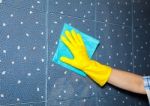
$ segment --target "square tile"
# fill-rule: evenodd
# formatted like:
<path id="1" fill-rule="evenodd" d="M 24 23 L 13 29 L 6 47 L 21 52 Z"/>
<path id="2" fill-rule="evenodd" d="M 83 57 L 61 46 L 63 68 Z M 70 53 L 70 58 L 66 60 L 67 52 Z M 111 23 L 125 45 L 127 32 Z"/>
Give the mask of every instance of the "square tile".
<path id="1" fill-rule="evenodd" d="M 141 51 L 137 53 L 135 51 L 134 58 L 134 71 L 135 73 L 143 76 L 150 75 L 150 52 L 145 51 Z"/>
<path id="2" fill-rule="evenodd" d="M 6 105 L 9 106 L 45 106 L 46 103 L 44 102 L 39 102 L 35 103 L 24 103 L 11 105 Z"/>
<path id="3" fill-rule="evenodd" d="M 79 75 L 75 74 L 75 73 L 52 62 L 52 60 L 55 50 L 56 50 L 60 34 L 63 27 L 64 23 L 67 23 L 73 26 L 83 32 L 94 37 L 95 35 L 95 28 L 94 30 L 95 23 L 92 21 L 87 20 L 83 20 L 66 16 L 55 14 L 49 14 L 49 51 L 49 58 L 48 77 L 48 100 L 49 100 L 53 101 L 50 103 L 55 104 L 56 100 L 66 100 L 72 98 L 78 98 L 87 97 L 91 96 L 96 95 L 96 85 L 87 77 L 85 78 Z"/>
<path id="4" fill-rule="evenodd" d="M 138 27 L 134 27 L 133 34 L 133 48 L 134 52 L 133 50 L 134 54 L 134 72 L 141 75 L 150 75 L 150 70 L 149 72 L 150 68 L 150 35 L 149 37 L 150 30 L 149 32 L 150 26 L 143 24 Z"/>
<path id="5" fill-rule="evenodd" d="M 133 63 L 132 58 L 133 60 L 132 45 L 132 34 L 131 27 L 122 26 L 106 23 L 97 22 L 96 25 L 96 33 L 97 39 L 100 39 L 101 43 L 96 52 L 97 56 L 97 61 L 103 64 L 108 65 L 112 67 L 126 71 L 134 72 L 133 71 Z M 122 105 L 124 106 L 129 105 L 127 104 L 134 105 L 135 103 L 136 97 L 137 96 L 131 93 L 120 89 L 113 86 L 109 84 L 106 84 L 104 87 L 97 89 L 97 93 L 100 97 L 99 101 L 101 102 L 98 104 L 102 104 L 105 106 L 115 105 L 122 106 Z"/>
<path id="6" fill-rule="evenodd" d="M 0 4 L 0 8 L 3 7 L 7 7 L 5 8 L 10 7 L 21 9 L 19 8 L 24 9 L 30 9 L 31 11 L 36 10 L 38 10 L 40 12 L 45 12 L 46 10 L 46 0 L 3 0 L 2 4 Z"/>
<path id="7" fill-rule="evenodd" d="M 50 101 L 50 103 L 54 105 L 57 104 L 58 101 L 65 101 L 71 99 L 75 100 L 77 99 L 96 96 L 97 95 L 96 92 L 96 88 L 95 83 L 88 79 L 89 78 L 84 78 L 80 76 L 76 76 L 78 75 L 72 73 L 72 74 L 67 73 L 66 75 L 65 73 L 63 77 L 56 78 L 58 77 L 51 77 L 49 81 L 48 82 L 48 101 Z M 63 71 L 61 70 L 56 70 L 57 68 L 55 68 L 55 72 L 56 71 Z M 64 71 L 64 73 L 66 72 L 68 71 Z M 51 75 L 53 74 L 52 72 Z M 59 74 L 58 72 L 57 74 Z"/>
<path id="8" fill-rule="evenodd" d="M 103 97 L 98 97 L 98 101 L 100 102 L 98 102 L 100 106 L 102 105 L 103 106 L 112 106 L 110 105 L 115 106 L 135 106 L 136 98 L 137 95 L 130 92 L 126 91 L 110 86 L 111 87 L 105 87 L 107 88 L 102 91 L 103 93 L 104 91 L 105 96 Z"/>
<path id="9" fill-rule="evenodd" d="M 33 65 L 32 65 L 25 67 L 26 66 L 22 67 L 11 68 L 3 68 L 3 70 L 1 70 L 0 75 L 1 79 L 0 77 L 0 84 L 16 84 L 20 83 L 27 84 L 32 84 L 45 83 L 45 78 L 46 80 L 45 74 L 45 70 L 42 69 L 46 67 L 42 66 L 41 65 L 42 64 L 38 64 L 30 63 L 31 64 L 35 64 Z M 40 66 L 37 67 L 37 65 L 40 65 Z"/>
<path id="10" fill-rule="evenodd" d="M 103 63 L 104 64 L 110 65 L 110 66 L 122 69 L 122 70 L 131 71 L 132 71 L 133 67 L 132 66 L 132 38 L 131 27 L 120 26 L 107 23 L 96 22 L 96 35 L 99 40 L 100 38 L 101 44 L 98 48 L 96 52 L 97 54 L 97 60 Z"/>
<path id="11" fill-rule="evenodd" d="M 19 9 L 9 8 L 10 10 L 5 9 L 5 14 L 2 10 L 0 13 L 1 14 L 0 19 L 0 23 L 2 26 L 0 30 L 1 34 L 0 51 L 0 65 L 3 67 L 0 67 L 1 79 L 2 84 L 3 83 L 12 84 L 16 84 L 17 80 L 23 80 L 24 84 L 34 83 L 45 82 L 45 71 L 46 67 L 45 62 L 46 56 L 45 43 L 46 39 L 45 32 L 45 15 L 44 13 L 40 13 L 28 14 L 28 11 L 24 11 L 24 9 Z M 11 17 L 11 13 L 13 13 L 13 17 Z"/>
<path id="12" fill-rule="evenodd" d="M 137 26 L 139 27 L 134 27 L 133 32 L 133 43 L 134 53 L 136 53 L 144 51 L 148 53 L 149 51 L 150 53 L 150 38 L 149 33 L 150 35 L 150 29 L 149 31 L 150 27 L 149 25 L 141 24 L 143 25 Z"/>
<path id="13" fill-rule="evenodd" d="M 14 85 L 7 84 L 1 85 L 0 92 L 1 92 L 0 105 L 4 105 L 13 104 L 22 103 L 37 102 L 41 102 L 45 100 L 45 83 L 41 84 L 43 83 L 39 84 L 27 84 L 25 85 L 21 83 L 20 84 Z"/>
<path id="14" fill-rule="evenodd" d="M 150 1 L 148 0 L 133 0 L 133 26 L 136 27 L 141 27 L 143 25 L 149 25 L 150 27 L 150 14 L 149 16 L 150 8 Z"/>
<path id="15" fill-rule="evenodd" d="M 131 5 L 132 7 L 131 3 L 131 0 L 121 0 L 123 1 L 117 0 L 96 0 L 96 21 L 107 22 L 115 24 L 123 25 L 127 26 L 131 26 L 132 24 L 132 20 Z"/>
<path id="16" fill-rule="evenodd" d="M 140 95 L 137 94 L 136 96 L 136 100 L 135 105 L 138 106 L 149 106 L 149 103 L 147 95 L 142 95 L 138 94 Z"/>
<path id="17" fill-rule="evenodd" d="M 49 0 L 49 12 L 54 13 L 64 14 L 65 15 L 79 18 L 83 18 L 93 20 L 95 19 L 95 1 L 91 0 L 81 0 L 83 1 L 79 0 L 60 0 L 62 1 L 54 0 Z"/>
<path id="18" fill-rule="evenodd" d="M 60 106 L 58 105 L 67 106 L 79 106 L 77 105 L 82 106 L 100 106 L 102 105 L 98 105 L 98 102 L 97 97 L 86 97 L 84 98 L 78 99 L 74 99 L 62 100 L 58 100 L 55 104 L 51 104 L 51 101 L 48 101 L 48 106 Z"/>

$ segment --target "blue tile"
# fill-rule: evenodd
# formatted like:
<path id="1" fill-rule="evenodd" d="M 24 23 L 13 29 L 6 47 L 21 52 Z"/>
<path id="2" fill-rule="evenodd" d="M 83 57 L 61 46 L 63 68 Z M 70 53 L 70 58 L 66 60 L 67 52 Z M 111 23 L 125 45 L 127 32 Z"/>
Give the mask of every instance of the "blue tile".
<path id="1" fill-rule="evenodd" d="M 133 0 L 133 23 L 134 27 L 136 27 L 140 26 L 144 24 L 145 25 L 149 25 L 150 27 L 150 13 L 149 15 L 150 9 L 150 1 L 148 0 Z"/>
<path id="2" fill-rule="evenodd" d="M 97 60 L 103 63 L 103 64 L 107 64 L 113 67 L 119 68 L 127 71 L 127 70 L 131 71 L 133 67 L 132 66 L 132 38 L 131 27 L 120 26 L 106 23 L 97 22 L 96 27 L 96 35 L 99 40 L 100 38 L 101 44 L 98 48 L 96 52 L 97 54 Z"/>
<path id="3" fill-rule="evenodd" d="M 33 103 L 24 103 L 11 105 L 6 105 L 9 106 L 45 106 L 46 103 L 44 102 L 37 102 Z"/>
<path id="4" fill-rule="evenodd" d="M 3 0 L 2 4 L 0 4 L 0 8 L 3 7 L 7 7 L 5 8 L 11 7 L 20 9 L 21 8 L 26 9 L 24 10 L 29 9 L 32 10 L 30 11 L 37 10 L 40 12 L 42 12 L 46 11 L 46 0 Z"/>
<path id="5" fill-rule="evenodd" d="M 42 103 L 34 103 L 24 104 L 19 105 L 21 106 L 45 106 L 47 104 L 44 102 L 40 102 Z"/>
<path id="6" fill-rule="evenodd" d="M 96 52 L 97 56 L 97 61 L 103 64 L 108 65 L 112 67 L 126 71 L 134 72 L 133 71 L 133 64 L 132 57 L 134 57 L 130 54 L 132 54 L 132 36 L 131 27 L 128 27 L 122 26 L 106 23 L 97 22 L 96 25 L 96 38 L 100 39 L 101 43 Z M 107 83 L 104 87 L 97 89 L 97 94 L 100 96 L 99 101 L 99 105 L 102 104 L 105 106 L 116 105 L 120 106 L 133 105 L 135 104 L 136 95 L 133 94 L 120 89 L 108 84 Z"/>
<path id="7" fill-rule="evenodd" d="M 64 14 L 68 16 L 71 16 L 80 18 L 84 18 L 92 20 L 96 19 L 95 18 L 95 2 L 92 0 L 74 0 L 76 1 L 72 0 L 71 1 L 69 0 L 63 0 L 59 1 L 53 0 L 49 0 L 49 12 L 53 13 L 57 13 Z"/>
<path id="8" fill-rule="evenodd" d="M 1 35 L 0 40 L 0 73 L 0 96 L 1 94 L 0 101 L 0 105 L 9 104 L 23 103 L 34 102 L 40 102 L 45 100 L 45 86 L 46 74 L 45 76 L 46 67 L 45 63 L 46 59 L 46 54 L 45 43 L 46 39 L 45 32 L 45 13 L 39 12 L 36 10 L 31 12 L 29 9 L 20 8 L 16 8 L 9 6 L 6 9 L 6 6 L 2 6 L 2 11 L 0 11 L 0 27 L 1 25 L 0 32 Z M 41 91 L 36 91 L 39 90 Z"/>
<path id="9" fill-rule="evenodd" d="M 144 51 L 139 52 L 137 53 L 136 51 L 134 54 L 134 72 L 136 73 L 144 76 L 145 75 L 150 75 L 150 52 Z"/>
<path id="10" fill-rule="evenodd" d="M 133 50 L 134 54 L 134 72 L 141 75 L 150 75 L 150 70 L 149 72 L 150 68 L 150 38 L 149 33 L 150 33 L 149 29 L 150 27 L 149 25 L 145 25 L 144 23 L 139 26 L 135 26 L 133 32 L 133 48 L 134 52 Z"/>
<path id="11" fill-rule="evenodd" d="M 107 91 L 106 89 L 102 91 L 106 94 L 105 95 L 102 99 L 102 97 L 98 97 L 98 101 L 100 102 L 98 102 L 100 106 L 102 105 L 103 106 L 135 106 L 136 98 L 137 95 L 130 92 L 124 91 L 117 88 L 112 87 L 108 87 Z"/>
<path id="12" fill-rule="evenodd" d="M 75 74 L 74 73 L 70 74 L 68 70 L 57 70 L 60 68 L 56 68 L 56 66 L 55 65 L 52 69 L 59 72 L 54 72 L 56 73 L 55 76 L 53 72 L 50 72 L 49 76 L 50 78 L 50 80 L 48 80 L 48 100 L 51 101 L 52 104 L 56 104 L 54 103 L 58 101 L 56 100 L 62 100 L 62 101 L 70 99 L 79 99 L 79 98 L 95 96 L 96 94 L 96 88 L 95 83 L 90 80 L 87 78 L 82 77 Z M 56 77 L 61 75 L 58 74 L 62 74 L 62 76 L 60 77 Z M 59 71 L 63 71 L 63 75 L 62 72 Z"/>
<path id="13" fill-rule="evenodd" d="M 45 14 L 43 13 L 28 14 L 26 13 L 28 12 L 23 10 L 25 9 L 13 9 L 11 7 L 9 11 L 6 9 L 5 13 L 1 11 L 0 13 L 4 14 L 0 16 L 0 22 L 2 26 L 0 30 L 1 34 L 1 38 L 0 47 L 1 48 L 0 57 L 1 62 L 0 63 L 2 67 L 0 67 L 0 72 L 5 74 L 0 76 L 2 76 L 2 78 L 1 79 L 3 83 L 12 84 L 16 84 L 16 81 L 20 79 L 24 80 L 24 84 L 29 83 L 35 83 L 44 82 L 46 77 L 45 76 L 45 68 L 46 51 L 44 47 L 45 47 L 46 36 L 45 35 Z M 13 13 L 13 17 L 10 17 L 11 13 Z"/>
<path id="14" fill-rule="evenodd" d="M 41 68 L 41 66 L 37 67 L 38 64 L 34 65 L 31 65 L 26 67 L 22 67 L 12 68 L 11 69 L 7 68 L 3 68 L 3 70 L 1 70 L 0 75 L 1 78 L 0 79 L 1 80 L 0 83 L 1 84 L 17 84 L 19 80 L 20 81 L 22 82 L 20 83 L 27 84 L 33 84 L 44 83 L 45 81 L 45 70 L 41 69 L 45 67 L 42 66 Z M 33 64 L 35 63 L 31 63 L 29 64 Z"/>
<path id="15" fill-rule="evenodd" d="M 150 43 L 150 35 L 149 37 L 150 30 L 149 32 L 150 26 L 150 14 L 149 16 L 150 6 L 149 7 L 150 2 L 147 0 L 141 0 L 143 1 L 138 0 L 134 0 L 133 5 L 133 47 L 134 59 L 133 57 L 134 65 L 134 73 L 144 76 L 145 75 L 150 75 Z M 137 95 L 136 101 L 139 101 L 135 103 L 137 104 L 135 105 L 147 106 L 149 105 L 148 100 L 146 96 L 143 96 L 139 95 L 138 97 Z"/>
<path id="16" fill-rule="evenodd" d="M 52 58 L 56 49 L 60 34 L 64 24 L 65 23 L 71 24 L 73 26 L 77 28 L 81 31 L 94 37 L 95 31 L 94 27 L 95 23 L 93 21 L 81 20 L 77 18 L 74 18 L 60 15 L 54 14 L 49 14 L 49 54 L 49 59 L 48 78 L 48 100 L 52 100 L 52 105 L 57 99 L 62 100 L 66 100 L 70 98 L 78 98 L 87 97 L 91 96 L 96 95 L 96 88 L 95 90 L 96 85 L 90 79 L 82 77 L 72 72 L 67 69 L 52 62 Z"/>
<path id="17" fill-rule="evenodd" d="M 56 104 L 51 104 L 51 101 L 48 101 L 48 106 L 61 106 L 59 105 L 64 106 L 101 106 L 97 104 L 99 103 L 98 102 L 97 97 L 87 97 L 79 99 L 75 99 L 61 100 L 63 101 L 59 100 L 56 102 L 54 103 Z"/>
<path id="18" fill-rule="evenodd" d="M 149 31 L 150 27 L 149 25 L 145 25 L 144 23 L 139 26 L 135 27 L 134 26 L 133 33 L 133 42 L 134 40 L 133 44 L 134 52 L 137 53 L 144 51 L 149 52 L 150 52 L 150 35 L 149 37 L 150 29 Z"/>
<path id="19" fill-rule="evenodd" d="M 45 83 L 37 84 L 27 84 L 25 85 L 21 83 L 20 84 L 14 85 L 7 84 L 1 85 L 1 89 L 0 87 L 1 92 L 0 105 L 4 105 L 13 104 L 21 103 L 36 102 L 41 102 L 45 100 Z"/>
<path id="20" fill-rule="evenodd" d="M 135 105 L 138 106 L 149 106 L 149 102 L 147 96 L 148 95 L 142 95 L 138 94 L 140 95 L 136 95 L 136 100 Z"/>
<path id="21" fill-rule="evenodd" d="M 96 0 L 96 20 L 99 21 L 103 22 L 107 22 L 115 24 L 130 26 L 132 25 L 132 20 L 131 5 L 131 0 L 121 0 L 123 1 L 117 0 Z"/>
<path id="22" fill-rule="evenodd" d="M 110 106 L 110 105 L 114 106 L 118 105 L 116 106 L 125 106 L 127 105 L 134 106 L 136 101 L 138 97 L 137 97 L 138 95 L 131 92 L 126 91 L 113 86 L 109 84 L 104 85 L 106 86 L 99 88 L 101 89 L 97 89 L 98 100 L 98 104 L 104 106 Z"/>

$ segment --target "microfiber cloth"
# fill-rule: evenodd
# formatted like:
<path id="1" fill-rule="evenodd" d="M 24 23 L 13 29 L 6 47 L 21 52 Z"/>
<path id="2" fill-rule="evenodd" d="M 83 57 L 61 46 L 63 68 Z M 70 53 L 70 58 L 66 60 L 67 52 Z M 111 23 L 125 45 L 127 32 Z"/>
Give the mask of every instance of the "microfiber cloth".
<path id="1" fill-rule="evenodd" d="M 87 75 L 82 71 L 65 63 L 60 61 L 60 57 L 64 56 L 69 58 L 73 58 L 73 57 L 70 51 L 64 43 L 59 39 L 59 41 L 57 49 L 55 55 L 54 53 L 53 61 L 58 64 L 78 74 L 85 77 Z M 65 23 L 60 36 L 65 35 L 65 31 L 67 30 L 69 31 L 74 30 L 81 35 L 86 47 L 89 57 L 91 58 L 99 43 L 99 40 L 96 39 L 86 34 L 71 26 L 67 24 L 66 25 Z"/>

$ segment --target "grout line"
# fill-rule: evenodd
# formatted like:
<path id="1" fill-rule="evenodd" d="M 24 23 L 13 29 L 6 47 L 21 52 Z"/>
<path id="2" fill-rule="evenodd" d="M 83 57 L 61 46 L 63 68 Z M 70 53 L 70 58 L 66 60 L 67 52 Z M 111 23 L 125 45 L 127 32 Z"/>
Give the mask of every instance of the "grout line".
<path id="1" fill-rule="evenodd" d="M 133 10 L 135 10 L 133 8 L 134 0 L 131 0 L 131 14 L 132 12 L 131 19 L 132 17 L 131 21 L 132 23 L 131 27 L 132 25 L 131 29 L 132 33 L 131 31 L 132 35 L 132 63 L 133 61 L 132 66 L 132 72 L 135 73 L 134 66 L 134 36 L 133 38 L 134 34 L 133 35 L 134 27 L 134 22 L 133 22 L 134 20 L 133 16 L 134 12 Z M 136 106 L 136 101 L 134 99 L 134 102 L 135 106 Z"/>
<path id="2" fill-rule="evenodd" d="M 46 37 L 46 67 L 45 78 L 46 76 L 45 83 L 45 102 L 46 100 L 45 106 L 47 106 L 47 98 L 48 100 L 47 92 L 48 94 L 47 89 L 47 84 L 48 80 L 47 82 L 48 74 L 48 12 L 49 4 L 49 0 L 46 0 L 46 10 L 45 14 L 46 12 L 45 17 L 45 29 L 46 35 L 45 33 Z"/>
<path id="3" fill-rule="evenodd" d="M 14 106 L 18 105 L 31 104 L 35 104 L 39 103 L 37 104 L 44 103 L 45 103 L 45 101 L 41 101 L 39 102 L 30 102 L 20 103 L 10 104 L 0 105 L 1 106 L 13 106 L 16 105 Z"/>
<path id="4" fill-rule="evenodd" d="M 95 1 L 95 12 L 94 10 L 95 14 L 95 20 L 94 18 L 95 22 L 96 22 L 97 13 L 96 15 L 97 5 L 96 0 Z"/>
<path id="5" fill-rule="evenodd" d="M 95 12 L 94 10 L 95 14 L 95 17 L 94 22 L 95 20 L 94 25 L 94 30 L 95 36 L 93 37 L 96 37 L 96 31 L 97 25 L 96 21 L 97 13 L 96 15 L 97 5 L 96 0 L 95 1 Z M 96 55 L 95 53 L 96 57 L 96 60 L 98 60 L 98 55 L 96 51 L 95 50 Z"/>
<path id="6" fill-rule="evenodd" d="M 95 12 L 94 25 L 94 34 L 95 36 L 93 37 L 96 37 L 97 32 L 96 34 L 97 30 L 96 32 L 97 27 L 97 23 L 96 19 L 97 21 L 97 16 L 96 12 L 97 8 L 97 4 L 96 0 L 94 0 L 95 4 L 95 11 L 93 12 Z M 96 59 L 97 62 L 98 60 L 98 52 L 95 51 Z M 96 93 L 96 98 L 97 100 L 97 96 L 98 96 Z M 98 102 L 95 104 L 98 105 Z M 101 42 L 100 41 L 100 43 L 101 43 Z M 100 45 L 100 44 L 99 43 L 99 45 Z M 96 90 L 96 92 L 97 92 L 97 91 Z"/>
<path id="7" fill-rule="evenodd" d="M 94 10 L 95 14 L 94 13 L 95 17 L 94 19 L 92 19 L 80 17 L 71 16 L 59 13 L 60 12 L 50 12 L 48 11 L 48 7 L 47 2 L 48 4 L 49 0 L 48 1 L 46 0 L 46 7 L 47 5 L 46 10 L 40 10 L 39 13 L 43 13 L 47 12 L 51 14 L 51 13 L 65 16 L 74 18 L 84 20 L 93 21 L 97 22 L 106 23 L 105 21 L 100 21 L 96 20 L 96 12 L 97 12 L 96 9 L 96 0 L 95 1 L 95 12 Z M 133 26 L 131 26 L 120 24 L 114 24 L 116 23 L 106 22 L 109 24 L 120 26 L 131 27 Z M 7 4 L 8 6 L 14 8 L 14 6 Z M 16 9 L 20 9 L 22 7 L 16 7 Z M 39 9 L 35 9 L 36 11 Z M 3 2 L 3 4 L 4 4 L 4 3 Z M 2 9 L 2 11 L 3 11 L 3 10 Z"/>
<path id="8" fill-rule="evenodd" d="M 131 28 L 133 26 L 131 26 L 120 24 L 110 23 L 112 22 L 99 21 L 95 20 L 95 17 L 94 20 L 86 18 L 79 17 L 71 16 L 59 13 L 53 12 L 49 12 L 50 14 L 61 15 L 59 16 L 69 17 L 81 20 L 85 20 L 90 21 L 103 23 L 110 24 L 118 26 L 122 26 Z"/>
<path id="9" fill-rule="evenodd" d="M 131 18 L 132 16 L 131 22 L 132 20 L 132 25 L 131 29 L 132 33 L 132 63 L 133 61 L 132 66 L 133 66 L 132 69 L 135 74 L 134 65 L 134 39 L 133 41 L 134 37 L 133 38 L 134 34 L 133 36 L 134 27 L 133 16 L 134 12 L 133 14 L 133 2 L 135 1 L 131 0 L 131 9 L 132 13 L 131 11 L 132 15 Z"/>
<path id="10" fill-rule="evenodd" d="M 71 100 L 78 101 L 84 99 L 89 99 L 97 97 L 98 96 L 87 96 L 87 97 L 76 98 L 76 99 L 74 98 L 70 98 L 62 100 L 58 99 L 56 100 L 59 100 L 61 102 L 70 101 Z M 102 96 L 101 98 L 103 98 Z"/>

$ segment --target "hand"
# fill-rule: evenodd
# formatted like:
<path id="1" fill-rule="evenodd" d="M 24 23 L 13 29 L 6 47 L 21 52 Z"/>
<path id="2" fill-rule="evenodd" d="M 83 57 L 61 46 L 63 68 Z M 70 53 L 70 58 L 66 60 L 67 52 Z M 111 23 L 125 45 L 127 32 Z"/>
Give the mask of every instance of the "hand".
<path id="1" fill-rule="evenodd" d="M 112 67 L 107 66 L 97 62 L 98 61 L 90 60 L 90 59 L 88 55 L 87 51 L 81 36 L 78 32 L 77 34 L 73 29 L 71 32 L 67 31 L 65 32 L 66 36 L 65 38 L 65 36 L 61 36 L 61 39 L 64 44 L 68 47 L 73 56 L 73 58 L 61 57 L 60 59 L 61 61 L 70 65 L 83 71 L 96 82 L 100 85 L 102 86 L 107 82 L 110 75 L 112 69 L 110 68 Z"/>
<path id="2" fill-rule="evenodd" d="M 66 37 L 62 36 L 61 35 L 61 39 L 66 46 L 68 47 L 71 52 L 73 56 L 73 58 L 61 57 L 60 60 L 72 66 L 82 70 L 84 71 L 83 69 L 88 66 L 90 65 L 90 59 L 88 55 L 87 51 L 81 36 L 78 32 L 77 34 L 73 29 L 71 32 L 67 31 L 65 31 Z"/>

